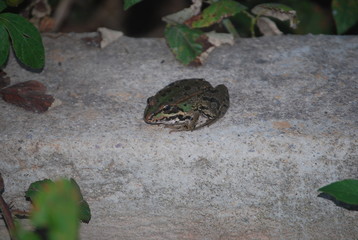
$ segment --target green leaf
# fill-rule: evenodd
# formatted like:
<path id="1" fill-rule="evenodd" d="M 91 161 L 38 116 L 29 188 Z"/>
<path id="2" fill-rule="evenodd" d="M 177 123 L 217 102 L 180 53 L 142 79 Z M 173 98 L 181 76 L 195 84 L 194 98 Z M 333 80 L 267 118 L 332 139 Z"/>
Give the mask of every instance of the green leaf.
<path id="1" fill-rule="evenodd" d="M 15 222 L 15 232 L 14 234 L 17 240 L 41 240 L 41 239 L 38 235 L 33 232 L 26 229 L 22 226 L 20 222 L 16 221 Z"/>
<path id="2" fill-rule="evenodd" d="M 356 0 L 333 0 L 332 3 L 332 12 L 336 25 L 338 34 L 342 34 L 348 30 L 358 22 L 358 1 Z"/>
<path id="3" fill-rule="evenodd" d="M 9 54 L 10 44 L 9 38 L 8 34 L 6 30 L 3 26 L 0 25 L 0 67 L 2 67 L 5 63 L 7 59 Z"/>
<path id="4" fill-rule="evenodd" d="M 54 182 L 49 179 L 43 179 L 45 180 L 38 181 L 31 183 L 28 189 L 25 193 L 25 197 L 30 198 L 30 199 L 32 202 L 34 197 L 38 192 L 43 191 L 44 187 L 48 185 L 53 184 L 53 183 Z"/>
<path id="5" fill-rule="evenodd" d="M 37 228 L 43 228 L 47 229 L 48 239 L 55 240 L 65 239 L 68 240 L 74 240 L 78 239 L 78 235 L 79 223 L 78 219 L 79 215 L 79 211 L 78 204 L 79 196 L 77 191 L 69 180 L 60 180 L 50 184 L 45 184 L 43 191 L 39 191 L 33 198 L 34 209 L 31 213 L 30 218 L 33 224 Z"/>
<path id="6" fill-rule="evenodd" d="M 235 1 L 231 0 L 224 0 L 216 2 L 215 2 L 205 9 L 204 9 L 202 13 L 189 19 L 186 23 L 189 27 L 198 28 L 207 27 L 219 22 L 223 19 L 234 15 L 246 9 L 246 6 L 243 5 Z"/>
<path id="7" fill-rule="evenodd" d="M 267 3 L 263 4 L 260 4 L 254 7 L 251 11 L 253 13 L 259 16 L 263 15 L 266 16 L 275 18 L 280 20 L 283 21 L 289 20 L 290 22 L 290 27 L 295 28 L 298 22 L 297 18 L 296 13 L 293 9 L 287 6 L 282 4 L 272 3 Z"/>
<path id="8" fill-rule="evenodd" d="M 254 26 L 256 22 L 256 21 L 255 17 L 246 11 L 242 11 L 230 19 L 233 23 L 235 25 L 236 29 L 241 37 L 253 37 L 255 36 L 254 31 Z"/>
<path id="9" fill-rule="evenodd" d="M 333 196 L 334 197 L 338 200 L 349 204 L 358 205 L 358 180 L 349 179 L 345 179 L 347 180 L 344 180 L 332 183 L 323 187 L 318 190 Z"/>
<path id="10" fill-rule="evenodd" d="M 89 222 L 91 218 L 91 213 L 89 205 L 85 200 L 81 200 L 83 201 L 80 201 L 79 210 L 79 220 L 83 221 L 81 222 L 89 223 Z"/>
<path id="11" fill-rule="evenodd" d="M 4 1 L 0 0 L 0 12 L 1 12 L 5 9 L 6 9 L 7 6 Z"/>
<path id="12" fill-rule="evenodd" d="M 91 217 L 91 212 L 88 204 L 84 199 L 81 192 L 80 188 L 74 179 L 70 178 L 70 182 L 74 190 L 78 196 L 78 202 L 77 202 L 79 210 L 79 219 L 83 222 L 87 223 L 90 221 Z M 35 182 L 30 185 L 28 189 L 25 193 L 25 197 L 29 198 L 33 202 L 34 197 L 41 192 L 46 192 L 48 188 L 53 186 L 55 184 L 52 180 L 48 179 L 43 179 L 45 180 L 37 181 Z"/>
<path id="13" fill-rule="evenodd" d="M 70 178 L 71 183 L 79 196 L 79 219 L 83 222 L 87 223 L 90 221 L 91 217 L 91 212 L 89 206 L 89 205 L 84 199 L 81 192 L 80 188 L 74 179 Z"/>
<path id="14" fill-rule="evenodd" d="M 124 0 L 124 10 L 126 10 L 130 8 L 132 6 L 142 1 L 143 0 Z"/>
<path id="15" fill-rule="evenodd" d="M 40 69 L 44 67 L 44 48 L 42 42 L 41 36 L 37 29 L 29 22 L 24 18 L 16 14 L 8 13 L 2 13 L 0 16 L 0 25 L 6 28 L 9 34 L 12 41 L 12 45 L 15 53 L 18 59 L 24 64 L 32 68 L 36 69 Z"/>
<path id="16" fill-rule="evenodd" d="M 191 29 L 184 25 L 167 25 L 164 34 L 168 44 L 170 48 L 178 60 L 184 64 L 188 64 L 195 60 L 196 57 L 200 55 L 203 51 L 203 46 L 198 42 L 197 42 L 200 37 L 204 34 L 201 30 Z"/>

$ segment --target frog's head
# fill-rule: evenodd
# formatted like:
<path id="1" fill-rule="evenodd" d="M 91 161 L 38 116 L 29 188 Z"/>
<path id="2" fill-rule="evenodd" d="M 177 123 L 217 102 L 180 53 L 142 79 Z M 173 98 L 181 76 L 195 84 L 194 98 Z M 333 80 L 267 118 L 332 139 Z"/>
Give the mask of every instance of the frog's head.
<path id="1" fill-rule="evenodd" d="M 191 107 L 186 104 L 179 104 L 175 103 L 171 104 L 160 102 L 154 96 L 147 99 L 147 106 L 144 113 L 144 120 L 146 123 L 153 124 L 170 124 L 177 123 L 183 121 L 188 117 L 185 116 L 185 112 Z"/>

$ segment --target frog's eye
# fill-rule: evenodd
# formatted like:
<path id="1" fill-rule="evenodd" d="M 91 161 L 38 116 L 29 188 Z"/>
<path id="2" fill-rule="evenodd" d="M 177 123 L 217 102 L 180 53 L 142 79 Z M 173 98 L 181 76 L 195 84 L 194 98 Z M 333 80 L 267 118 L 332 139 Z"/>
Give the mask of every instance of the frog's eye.
<path id="1" fill-rule="evenodd" d="M 167 105 L 163 106 L 162 110 L 165 112 L 166 112 L 170 111 L 171 107 L 170 105 Z"/>

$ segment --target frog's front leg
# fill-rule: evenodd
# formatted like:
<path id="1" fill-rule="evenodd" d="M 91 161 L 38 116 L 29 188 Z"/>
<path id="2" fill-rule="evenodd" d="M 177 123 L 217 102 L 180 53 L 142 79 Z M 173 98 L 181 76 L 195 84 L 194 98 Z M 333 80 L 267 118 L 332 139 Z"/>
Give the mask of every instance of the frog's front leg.
<path id="1" fill-rule="evenodd" d="M 170 125 L 165 125 L 166 128 L 170 128 L 173 129 L 169 132 L 186 131 L 192 131 L 198 128 L 196 128 L 196 127 L 200 114 L 199 112 L 195 112 L 193 113 L 192 114 L 192 119 L 191 119 L 188 121 L 180 124 Z"/>

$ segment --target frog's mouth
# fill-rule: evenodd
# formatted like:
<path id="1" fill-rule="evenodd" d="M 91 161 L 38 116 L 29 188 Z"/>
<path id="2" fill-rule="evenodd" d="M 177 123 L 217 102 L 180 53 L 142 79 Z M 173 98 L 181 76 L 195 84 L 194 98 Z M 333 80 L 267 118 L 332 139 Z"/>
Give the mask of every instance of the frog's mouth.
<path id="1" fill-rule="evenodd" d="M 154 124 L 156 123 L 152 121 L 152 119 L 154 115 L 153 112 L 152 114 L 148 114 L 144 115 L 144 118 L 143 118 L 146 123 L 150 124 Z"/>

